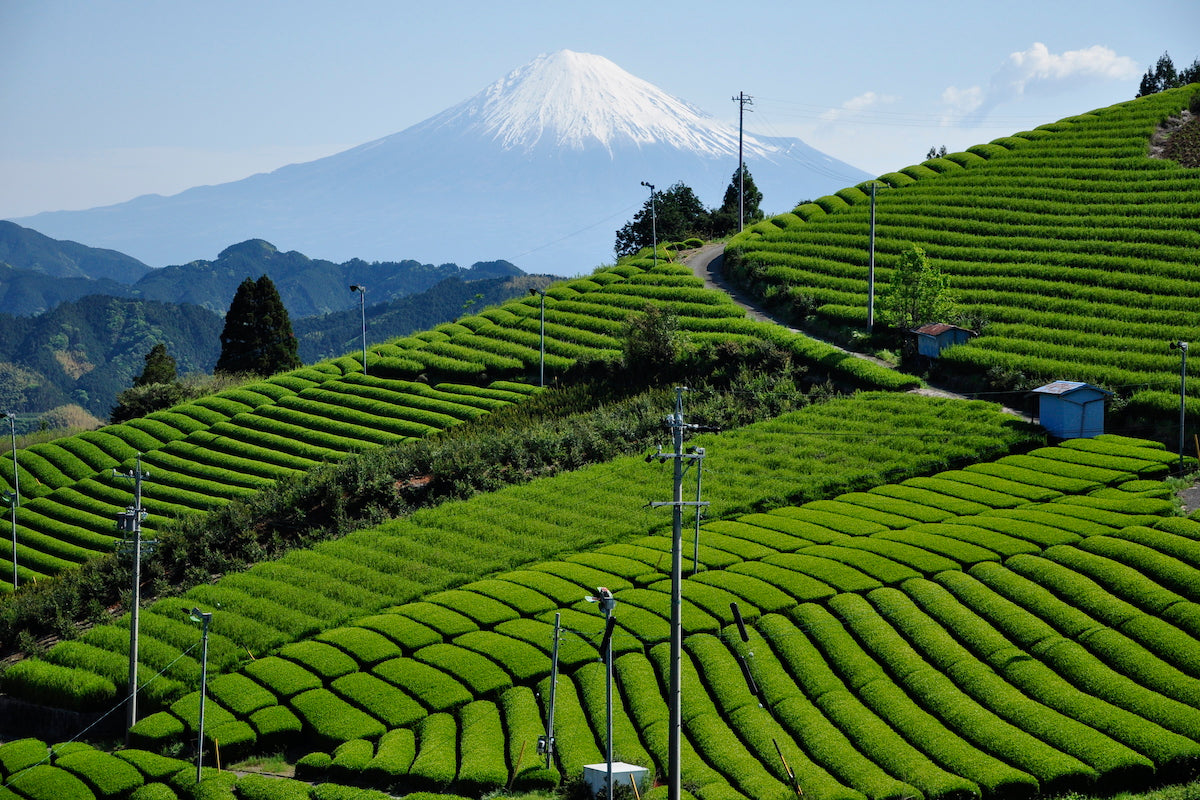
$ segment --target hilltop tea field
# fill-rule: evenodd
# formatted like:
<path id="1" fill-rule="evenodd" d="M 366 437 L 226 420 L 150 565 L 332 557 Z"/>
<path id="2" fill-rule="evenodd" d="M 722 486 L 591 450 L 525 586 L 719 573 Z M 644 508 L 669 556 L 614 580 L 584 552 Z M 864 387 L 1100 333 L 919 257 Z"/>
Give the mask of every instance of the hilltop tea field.
<path id="1" fill-rule="evenodd" d="M 22 448 L 13 454 L 22 501 L 14 516 L 15 556 L 0 554 L 0 575 L 15 570 L 20 587 L 0 583 L 0 628 L 9 649 L 0 674 L 0 800 L 360 800 L 584 796 L 582 768 L 614 758 L 647 768 L 648 780 L 618 796 L 667 798 L 672 619 L 672 461 L 685 461 L 683 526 L 681 787 L 690 800 L 1034 800 L 1081 792 L 1106 797 L 1200 778 L 1200 515 L 1185 516 L 1178 499 L 1199 461 L 1129 429 L 1061 442 L 995 403 L 931 392 L 921 379 L 777 325 L 758 322 L 675 260 L 684 244 L 671 244 L 423 332 L 114 425 Z M 1154 131 L 1187 106 L 1195 86 L 1091 112 L 881 176 L 877 199 L 879 280 L 886 282 L 901 251 L 917 243 L 949 277 L 961 313 L 983 323 L 977 337 L 944 353 L 927 375 L 1007 392 L 1052 379 L 1089 381 L 1115 392 L 1119 405 L 1165 420 L 1177 406 L 1179 356 L 1166 345 L 1192 339 L 1200 253 L 1200 170 L 1149 156 Z M 751 227 L 728 242 L 725 263 L 737 279 L 812 328 L 847 336 L 865 325 L 868 191 L 860 184 Z M 137 615 L 137 720 L 126 731 L 131 643 L 132 564 L 114 521 L 132 505 L 137 470 L 156 572 Z M 593 599 L 612 591 L 611 661 L 604 663 L 605 614 Z M 671 453 L 671 426 L 687 419 L 682 453 Z M 457 457 L 452 467 L 427 455 L 437 446 Z M 0 489 L 16 490 L 13 472 L 0 468 Z M 475 483 L 464 475 L 500 463 Z"/>
<path id="2" fill-rule="evenodd" d="M 978 337 L 941 353 L 941 372 L 990 377 L 990 389 L 1024 389 L 1056 379 L 1098 384 L 1148 409 L 1177 410 L 1180 358 L 1168 343 L 1196 339 L 1200 293 L 1200 169 L 1150 156 L 1150 140 L 1159 126 L 1185 109 L 1198 88 L 1192 85 L 1052 123 L 880 176 L 876 193 L 876 285 L 886 285 L 901 251 L 918 244 L 949 279 L 952 293 L 969 326 L 982 324 Z M 807 314 L 835 327 L 864 328 L 867 321 L 870 187 L 865 183 L 798 207 L 792 212 L 758 224 L 731 240 L 726 260 L 740 280 L 804 318 Z M 1187 395 L 1200 397 L 1200 379 L 1189 377 Z"/>

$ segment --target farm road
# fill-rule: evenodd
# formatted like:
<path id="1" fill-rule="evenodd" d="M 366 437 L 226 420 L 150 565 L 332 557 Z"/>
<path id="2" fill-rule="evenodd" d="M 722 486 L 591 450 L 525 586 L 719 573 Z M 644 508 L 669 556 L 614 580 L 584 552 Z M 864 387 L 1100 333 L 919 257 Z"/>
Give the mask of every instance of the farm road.
<path id="1" fill-rule="evenodd" d="M 694 274 L 703 280 L 707 288 L 720 290 L 726 293 L 740 306 L 746 310 L 749 317 L 756 320 L 786 326 L 789 330 L 808 336 L 812 335 L 792 327 L 760 306 L 755 299 L 728 281 L 723 274 L 724 244 L 717 243 L 706 245 L 699 249 L 686 252 L 681 259 L 683 263 L 691 268 Z M 966 396 L 932 386 L 924 386 L 910 391 L 921 395 L 962 399 L 971 399 Z M 886 362 L 868 355 L 839 348 L 854 356 L 890 367 Z M 1030 421 L 1029 416 L 1013 408 L 1004 407 L 1003 411 Z"/>

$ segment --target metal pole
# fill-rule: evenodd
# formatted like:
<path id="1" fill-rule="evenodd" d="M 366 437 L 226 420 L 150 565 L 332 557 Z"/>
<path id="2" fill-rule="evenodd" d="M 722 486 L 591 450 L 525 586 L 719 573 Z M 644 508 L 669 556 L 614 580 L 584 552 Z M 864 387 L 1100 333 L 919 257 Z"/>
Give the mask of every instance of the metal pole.
<path id="1" fill-rule="evenodd" d="M 540 296 L 540 362 L 539 385 L 544 388 L 545 344 L 545 304 L 546 292 L 543 290 L 539 292 Z"/>
<path id="2" fill-rule="evenodd" d="M 696 509 L 693 556 L 693 577 L 698 573 L 698 555 L 700 528 L 702 515 L 701 510 L 701 495 L 702 475 L 703 471 L 702 466 L 702 460 L 696 462 L 697 476 Z"/>
<path id="3" fill-rule="evenodd" d="M 16 414 L 9 412 L 7 416 L 10 423 L 13 463 L 13 480 L 14 494 L 11 507 L 12 543 L 12 565 L 13 569 L 12 580 L 14 591 L 18 588 L 17 543 L 17 510 L 20 505 L 19 480 L 16 443 L 15 438 L 15 424 Z"/>
<path id="4" fill-rule="evenodd" d="M 868 332 L 873 332 L 874 324 L 875 267 L 875 238 L 876 216 L 876 197 L 877 183 L 873 181 L 870 185 L 871 195 L 869 235 L 870 241 L 868 287 L 869 298 L 868 303 L 868 315 L 867 326 Z"/>
<path id="5" fill-rule="evenodd" d="M 683 455 L 683 412 L 682 407 L 683 389 L 677 387 L 676 407 L 672 424 L 674 453 L 673 529 L 672 552 L 670 675 L 669 781 L 668 788 L 668 800 L 680 800 L 681 794 L 682 686 L 682 501 Z"/>
<path id="6" fill-rule="evenodd" d="M 141 533 L 141 524 L 144 513 L 142 506 L 142 480 L 149 475 L 142 471 L 140 464 L 141 453 L 137 453 L 134 470 L 128 475 L 113 471 L 115 477 L 133 478 L 134 484 L 134 505 L 118 515 L 118 528 L 132 535 L 132 540 L 125 540 L 126 544 L 132 545 L 132 580 L 130 610 L 130 640 L 126 739 L 129 744 L 129 731 L 137 721 L 137 709 L 140 609 L 140 571 L 143 543 Z"/>
<path id="7" fill-rule="evenodd" d="M 656 221 L 655 189 L 654 185 L 643 180 L 640 184 L 650 189 L 650 199 L 652 215 L 652 236 L 653 262 L 655 269 L 657 266 L 657 244 Z"/>
<path id="8" fill-rule="evenodd" d="M 365 287 L 360 287 L 360 307 L 363 353 L 363 374 L 367 375 L 367 345 L 365 319 Z"/>
<path id="9" fill-rule="evenodd" d="M 607 734 L 606 745 L 607 787 L 607 800 L 614 800 L 613 763 L 613 682 L 611 628 L 614 603 L 610 600 L 605 609 L 606 629 L 609 634 L 606 638 L 605 648 L 606 680 Z"/>
<path id="10" fill-rule="evenodd" d="M 1179 444 L 1178 448 L 1179 458 L 1179 471 L 1182 476 L 1184 468 L 1184 439 L 1186 416 L 1186 375 L 1187 365 L 1188 343 L 1181 341 L 1176 344 L 1181 352 L 1181 366 L 1180 389 L 1179 393 L 1180 399 L 1179 422 Z"/>
<path id="11" fill-rule="evenodd" d="M 358 292 L 360 296 L 360 307 L 363 355 L 363 374 L 367 375 L 367 347 L 365 317 L 365 295 L 366 287 L 358 284 L 349 286 L 351 291 Z"/>
<path id="12" fill-rule="evenodd" d="M 204 745 L 205 707 L 207 675 L 208 636 L 209 626 L 212 616 L 212 612 L 200 612 L 199 609 L 193 608 L 191 614 L 191 619 L 202 621 L 202 667 L 197 748 L 196 779 L 197 784 L 201 781 L 203 749 Z"/>
<path id="13" fill-rule="evenodd" d="M 552 658 L 552 668 L 550 680 L 550 693 L 547 718 L 545 755 L 546 759 L 546 769 L 550 769 L 554 744 L 554 722 L 557 678 L 558 674 L 558 657 L 561 629 L 561 613 L 556 612 Z"/>

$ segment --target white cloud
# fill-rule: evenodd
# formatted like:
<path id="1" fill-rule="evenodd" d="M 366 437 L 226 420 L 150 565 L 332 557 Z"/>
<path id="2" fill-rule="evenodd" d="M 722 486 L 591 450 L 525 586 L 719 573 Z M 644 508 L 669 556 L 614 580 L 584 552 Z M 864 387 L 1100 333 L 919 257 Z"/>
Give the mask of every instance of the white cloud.
<path id="1" fill-rule="evenodd" d="M 837 122 L 845 117 L 854 115 L 881 105 L 894 104 L 898 98 L 892 95 L 881 95 L 871 90 L 845 101 L 839 108 L 828 110 L 821 114 L 821 120 L 828 123 Z"/>
<path id="2" fill-rule="evenodd" d="M 1135 79 L 1141 71 L 1133 60 L 1101 45 L 1054 54 L 1042 42 L 1035 42 L 1029 49 L 1010 54 L 991 77 L 987 89 L 973 86 L 969 89 L 947 88 L 943 93 L 947 122 L 956 121 L 968 124 L 978 124 L 994 108 L 1002 103 L 1018 99 L 1028 94 L 1048 95 L 1067 90 L 1088 82 Z"/>

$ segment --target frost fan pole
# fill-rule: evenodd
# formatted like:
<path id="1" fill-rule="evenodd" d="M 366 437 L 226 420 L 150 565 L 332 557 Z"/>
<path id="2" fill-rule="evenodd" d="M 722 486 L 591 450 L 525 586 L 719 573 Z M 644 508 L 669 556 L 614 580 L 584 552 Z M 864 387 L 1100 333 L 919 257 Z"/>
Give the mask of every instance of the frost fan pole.
<path id="1" fill-rule="evenodd" d="M 141 524 L 146 514 L 142 506 L 142 481 L 150 475 L 141 469 L 141 453 L 137 453 L 134 469 L 125 474 L 113 469 L 114 477 L 132 479 L 134 483 L 134 504 L 117 514 L 117 528 L 130 536 L 117 543 L 118 547 L 132 555 L 132 592 L 130 606 L 130 624 L 129 685 L 128 690 L 126 743 L 129 743 L 129 731 L 137 721 L 138 658 L 141 564 L 144 545 L 148 551 L 155 545 L 154 541 L 143 542 L 141 535 Z"/>
<path id="2" fill-rule="evenodd" d="M 685 454 L 683 446 L 684 429 L 696 429 L 700 426 L 684 424 L 683 417 L 682 400 L 685 389 L 677 386 L 675 412 L 665 419 L 673 434 L 674 452 L 651 454 L 646 461 L 674 459 L 674 500 L 669 502 L 651 502 L 651 507 L 673 506 L 671 625 L 669 705 L 670 709 L 668 782 L 668 800 L 680 800 L 681 796 L 682 685 L 682 513 L 684 505 L 707 506 L 708 502 L 686 502 L 682 500 L 682 488 L 685 458 L 694 460 L 699 468 L 705 455 L 705 448 L 692 448 Z"/>

